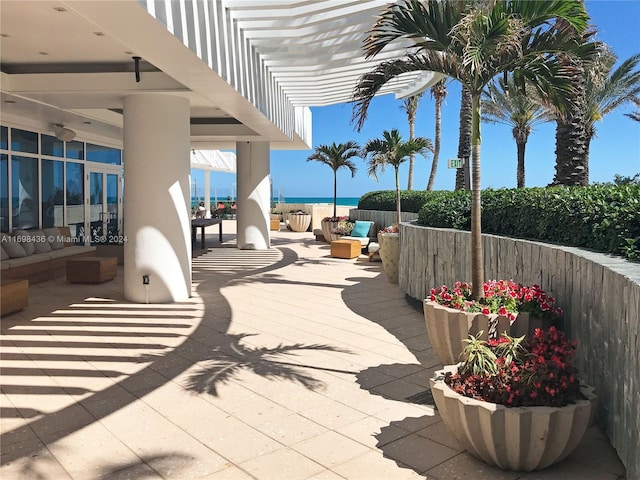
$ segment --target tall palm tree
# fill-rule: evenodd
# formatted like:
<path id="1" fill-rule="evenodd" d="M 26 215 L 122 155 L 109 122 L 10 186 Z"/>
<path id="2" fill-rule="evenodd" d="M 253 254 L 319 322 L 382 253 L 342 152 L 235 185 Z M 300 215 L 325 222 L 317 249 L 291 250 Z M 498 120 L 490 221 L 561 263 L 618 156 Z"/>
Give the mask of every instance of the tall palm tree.
<path id="1" fill-rule="evenodd" d="M 430 88 L 430 93 L 435 102 L 435 132 L 433 157 L 431 170 L 426 190 L 432 190 L 438 165 L 441 142 L 441 117 L 442 105 L 447 94 L 447 89 L 446 85 L 447 79 L 443 78 Z"/>
<path id="2" fill-rule="evenodd" d="M 423 93 L 424 92 L 408 97 L 404 99 L 401 107 L 406 113 L 409 126 L 409 140 L 411 141 L 415 139 L 415 119 L 420 99 Z M 407 190 L 412 190 L 413 186 L 415 157 L 415 154 L 411 154 L 409 161 L 408 177 Z"/>
<path id="3" fill-rule="evenodd" d="M 368 174 L 377 181 L 377 171 L 384 172 L 387 165 L 391 165 L 394 169 L 395 175 L 397 224 L 399 224 L 401 220 L 400 186 L 399 179 L 399 167 L 412 154 L 420 154 L 424 156 L 428 150 L 433 152 L 433 147 L 429 139 L 418 137 L 413 140 L 404 141 L 396 128 L 390 131 L 384 130 L 381 139 L 374 139 L 367 142 L 363 148 L 362 153 L 363 158 L 368 158 Z"/>
<path id="4" fill-rule="evenodd" d="M 556 117 L 556 171 L 552 185 L 588 185 L 588 174 L 586 170 L 586 134 L 584 120 L 586 109 L 584 78 L 584 67 L 583 62 L 576 58 L 564 54 L 559 56 L 563 67 L 568 73 L 572 88 L 568 98 L 570 107 Z"/>
<path id="5" fill-rule="evenodd" d="M 471 96 L 469 89 L 463 85 L 461 93 L 461 102 L 459 116 L 459 125 L 458 158 L 463 160 L 463 167 L 456 169 L 455 190 L 470 190 L 470 168 L 471 146 L 472 105 Z"/>
<path id="6" fill-rule="evenodd" d="M 512 71 L 521 82 L 526 77 L 539 90 L 549 92 L 549 96 L 559 102 L 572 88 L 555 54 L 566 51 L 584 57 L 594 53 L 597 45 L 576 40 L 586 27 L 589 16 L 579 0 L 536 2 L 524 0 L 495 0 L 470 6 L 466 2 L 433 0 L 404 0 L 385 8 L 364 43 L 365 56 L 370 59 L 383 50 L 385 46 L 399 38 L 412 39 L 418 51 L 403 58 L 383 62 L 360 78 L 354 92 L 354 119 L 358 129 L 362 128 L 371 101 L 382 86 L 403 73 L 422 70 L 442 73 L 460 82 L 470 90 L 472 102 L 472 270 L 473 295 L 477 300 L 483 296 L 483 257 L 481 237 L 480 128 L 481 105 L 480 96 L 483 89 L 497 74 Z M 565 25 L 559 25 L 557 19 L 567 20 Z"/>
<path id="7" fill-rule="evenodd" d="M 346 168 L 350 171 L 353 178 L 357 169 L 351 158 L 360 157 L 360 145 L 352 140 L 345 143 L 336 144 L 335 142 L 330 145 L 320 145 L 315 148 L 314 153 L 307 158 L 307 161 L 317 161 L 329 166 L 333 171 L 334 175 L 333 190 L 333 217 L 337 218 L 337 171 L 341 168 Z"/>
<path id="8" fill-rule="evenodd" d="M 603 55 L 599 56 L 597 61 L 591 63 L 591 67 L 585 71 L 586 77 L 585 89 L 586 105 L 587 106 L 585 120 L 587 171 L 588 173 L 590 142 L 596 135 L 596 122 L 603 119 L 607 115 L 618 108 L 629 103 L 640 104 L 640 70 L 636 70 L 640 62 L 640 54 L 635 54 L 623 62 L 614 70 L 613 66 L 618 58 L 613 54 L 606 51 Z"/>
<path id="9" fill-rule="evenodd" d="M 542 105 L 532 88 L 521 89 L 516 84 L 512 75 L 506 78 L 501 78 L 497 81 L 493 80 L 483 92 L 482 97 L 482 119 L 487 122 L 504 124 L 512 127 L 512 133 L 517 145 L 517 188 L 525 188 L 525 153 L 528 137 L 536 124 L 551 121 L 553 118 Z"/>

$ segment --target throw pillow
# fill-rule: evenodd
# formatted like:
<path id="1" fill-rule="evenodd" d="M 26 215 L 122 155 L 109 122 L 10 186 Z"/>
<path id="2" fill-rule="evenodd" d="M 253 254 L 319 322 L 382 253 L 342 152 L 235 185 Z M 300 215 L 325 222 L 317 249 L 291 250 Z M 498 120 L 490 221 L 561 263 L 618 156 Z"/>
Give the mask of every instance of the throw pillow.
<path id="1" fill-rule="evenodd" d="M 35 243 L 35 253 L 47 253 L 53 251 L 48 241 L 45 233 L 41 230 L 36 230 L 31 232 L 33 236 L 37 237 L 37 241 Z"/>
<path id="2" fill-rule="evenodd" d="M 368 236 L 368 233 L 373 222 L 369 221 L 361 221 L 355 220 L 355 224 L 350 236 L 355 237 L 364 237 Z"/>
<path id="3" fill-rule="evenodd" d="M 27 256 L 33 254 L 35 251 L 35 243 L 41 239 L 36 239 L 33 235 L 34 231 L 20 230 L 15 230 L 13 233 L 15 239 L 25 251 Z"/>
<path id="4" fill-rule="evenodd" d="M 42 229 L 47 238 L 52 249 L 53 250 L 59 250 L 64 248 L 64 244 L 62 240 L 62 235 L 57 227 L 53 227 L 49 228 Z"/>
<path id="5" fill-rule="evenodd" d="M 27 255 L 23 247 L 15 240 L 13 236 L 2 233 L 2 240 L 1 238 L 3 248 L 9 256 L 11 258 L 17 258 L 26 257 Z"/>

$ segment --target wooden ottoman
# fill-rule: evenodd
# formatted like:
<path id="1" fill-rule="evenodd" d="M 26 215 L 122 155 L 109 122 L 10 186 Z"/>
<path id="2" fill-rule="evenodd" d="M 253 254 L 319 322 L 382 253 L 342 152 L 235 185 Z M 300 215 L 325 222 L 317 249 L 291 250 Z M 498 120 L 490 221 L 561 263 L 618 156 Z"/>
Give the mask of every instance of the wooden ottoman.
<path id="1" fill-rule="evenodd" d="M 280 229 L 280 221 L 278 220 L 271 219 L 270 222 L 270 230 L 273 231 L 279 231 Z"/>
<path id="2" fill-rule="evenodd" d="M 28 304 L 28 290 L 29 282 L 25 278 L 24 280 L 11 280 L 3 281 L 0 288 L 0 316 L 4 316 L 8 314 L 16 312 L 25 308 Z"/>
<path id="3" fill-rule="evenodd" d="M 117 274 L 117 257 L 90 257 L 88 256 L 75 259 L 68 260 L 66 264 L 66 271 L 67 281 L 73 283 L 102 283 L 115 278 Z"/>
<path id="4" fill-rule="evenodd" d="M 331 257 L 351 259 L 360 256 L 362 249 L 362 243 L 358 240 L 340 240 L 331 241 Z"/>

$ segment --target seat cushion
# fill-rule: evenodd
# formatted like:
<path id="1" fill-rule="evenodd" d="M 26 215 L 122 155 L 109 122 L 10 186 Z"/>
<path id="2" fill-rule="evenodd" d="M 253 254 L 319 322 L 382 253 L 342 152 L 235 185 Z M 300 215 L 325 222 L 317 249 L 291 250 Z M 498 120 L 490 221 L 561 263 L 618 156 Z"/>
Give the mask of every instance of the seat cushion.
<path id="1" fill-rule="evenodd" d="M 5 233 L 2 233 L 1 241 L 4 249 L 10 258 L 19 258 L 26 257 L 27 253 L 17 240 L 12 236 Z"/>
<path id="2" fill-rule="evenodd" d="M 44 234 L 46 235 L 52 250 L 59 250 L 64 248 L 63 236 L 61 234 L 60 230 L 56 226 L 51 228 L 47 228 L 43 229 Z"/>
<path id="3" fill-rule="evenodd" d="M 41 239 L 36 236 L 34 231 L 29 231 L 20 229 L 14 231 L 13 234 L 14 238 L 20 245 L 25 251 L 27 256 L 35 253 L 36 245 Z"/>
<path id="4" fill-rule="evenodd" d="M 351 237 L 367 237 L 371 226 L 373 222 L 369 221 L 364 221 L 356 220 L 352 231 L 350 234 Z"/>
<path id="5" fill-rule="evenodd" d="M 357 237 L 350 235 L 352 236 L 341 236 L 340 239 L 343 240 L 355 240 L 360 242 L 362 247 L 366 247 L 369 243 L 371 239 L 368 237 Z"/>
<path id="6" fill-rule="evenodd" d="M 50 245 L 46 234 L 41 230 L 35 230 L 31 232 L 32 238 L 35 238 L 35 253 L 48 253 L 52 251 L 52 249 Z"/>

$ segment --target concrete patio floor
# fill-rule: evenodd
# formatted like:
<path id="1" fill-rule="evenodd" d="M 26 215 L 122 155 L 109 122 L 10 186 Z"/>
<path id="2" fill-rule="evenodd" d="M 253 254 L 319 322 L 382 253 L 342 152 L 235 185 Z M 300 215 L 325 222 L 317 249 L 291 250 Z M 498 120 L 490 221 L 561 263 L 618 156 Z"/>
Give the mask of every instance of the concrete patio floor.
<path id="1" fill-rule="evenodd" d="M 462 451 L 428 401 L 428 378 L 439 365 L 431 350 L 419 304 L 408 302 L 398 287 L 387 282 L 380 263 L 370 263 L 366 255 L 353 260 L 331 259 L 329 244 L 316 242 L 311 233 L 273 232 L 271 251 L 242 251 L 235 248 L 235 222 L 224 222 L 224 244 L 217 242 L 217 226 L 207 233 L 207 250 L 194 250 L 193 271 L 194 297 L 181 304 L 143 305 L 125 303 L 122 293 L 122 266 L 117 279 L 100 285 L 70 285 L 63 278 L 31 286 L 29 308 L 2 319 L 1 443 L 3 480 L 44 479 L 243 479 L 484 480 L 613 480 L 625 478 L 624 468 L 600 428 L 592 427 L 577 450 L 565 461 L 544 471 L 529 473 L 508 472 L 486 466 Z"/>

